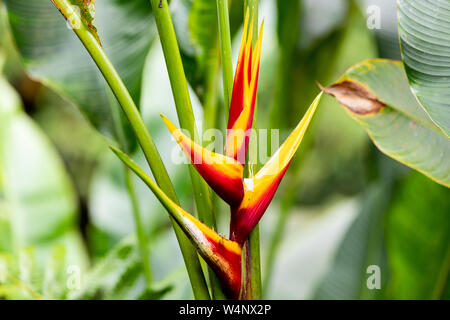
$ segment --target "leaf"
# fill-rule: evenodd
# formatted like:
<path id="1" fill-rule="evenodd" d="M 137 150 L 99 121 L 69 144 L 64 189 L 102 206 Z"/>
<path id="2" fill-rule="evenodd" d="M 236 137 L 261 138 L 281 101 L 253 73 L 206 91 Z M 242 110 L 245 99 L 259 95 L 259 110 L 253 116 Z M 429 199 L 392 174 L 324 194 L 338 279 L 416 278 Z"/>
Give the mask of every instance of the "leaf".
<path id="1" fill-rule="evenodd" d="M 399 31 L 403 58 L 408 78 L 413 91 L 416 96 L 433 121 L 444 131 L 446 135 L 450 137 L 450 28 L 450 2 L 446 0 L 423 1 L 419 0 L 398 0 L 398 13 Z"/>
<path id="2" fill-rule="evenodd" d="M 33 78 L 47 85 L 77 105 L 94 126 L 109 137 L 116 137 L 120 134 L 115 132 L 112 108 L 119 107 L 97 67 L 77 37 L 51 2 L 47 0 L 30 0 L 25 3 L 20 0 L 5 0 L 12 32 L 27 70 Z M 146 56 L 156 34 L 156 28 L 154 23 L 150 5 L 147 1 L 139 0 L 127 1 L 117 0 L 97 1 L 94 21 L 103 47 L 105 51 L 120 75 L 137 105 L 140 97 L 142 72 Z M 129 135 L 132 140 L 131 131 L 126 131 Z M 126 122 L 122 116 L 122 124 Z M 89 24 L 93 22 L 87 18 Z M 82 1 L 78 0 L 73 3 Z"/>
<path id="3" fill-rule="evenodd" d="M 77 226 L 78 210 L 76 197 L 72 184 L 60 158 L 56 151 L 41 131 L 21 109 L 20 101 L 18 96 L 4 79 L 0 77 L 0 139 L 0 232 L 2 239 L 0 243 L 0 253 L 7 253 L 16 256 L 25 249 L 33 251 L 36 262 L 36 268 L 51 272 L 60 273 L 62 266 L 74 265 L 82 269 L 86 267 L 87 257 Z M 54 255 L 58 247 L 64 248 L 64 262 L 59 264 L 61 255 Z M 39 272 L 37 276 L 38 283 L 45 282 L 45 275 Z M 47 287 L 58 282 L 47 280 Z M 38 284 L 36 289 L 40 289 L 42 285 Z M 56 296 L 61 295 L 55 291 Z"/>
<path id="4" fill-rule="evenodd" d="M 370 276 L 366 272 L 369 265 L 379 265 L 382 272 L 381 275 L 381 281 L 384 285 L 386 281 L 385 276 L 387 273 L 385 271 L 386 263 L 384 258 L 385 250 L 383 240 L 383 236 L 384 232 L 382 226 L 385 211 L 389 204 L 391 188 L 381 183 L 377 183 L 369 187 L 361 196 L 361 207 L 358 215 L 353 223 L 348 230 L 337 251 L 332 267 L 319 286 L 315 294 L 315 299 L 338 300 L 349 300 L 373 298 L 380 294 L 376 290 L 372 291 L 367 289 L 366 284 L 367 277 Z"/>
<path id="5" fill-rule="evenodd" d="M 216 1 L 204 0 L 179 0 L 171 3 L 171 12 L 178 43 L 180 48 L 183 64 L 187 78 L 199 97 L 203 100 L 203 94 L 205 89 L 208 73 L 217 68 L 218 52 L 219 45 L 218 36 L 218 27 L 217 6 Z"/>
<path id="6" fill-rule="evenodd" d="M 156 284 L 154 289 L 148 289 L 146 283 L 145 277 L 138 247 L 135 237 L 131 236 L 124 239 L 111 250 L 106 257 L 99 261 L 88 273 L 80 291 L 77 292 L 69 298 L 76 299 L 128 299 L 150 299 L 159 300 L 166 294 L 171 291 L 172 283 L 161 285 Z"/>
<path id="7" fill-rule="evenodd" d="M 387 215 L 386 223 L 386 237 L 391 277 L 387 290 L 387 297 L 395 299 L 437 299 L 444 298 L 445 288 L 449 288 L 450 264 L 450 194 L 449 190 L 425 178 L 417 173 L 413 173 L 398 184 L 393 193 L 393 202 Z"/>
<path id="8" fill-rule="evenodd" d="M 197 51 L 200 64 L 203 66 L 206 61 L 210 59 L 218 44 L 218 27 L 217 6 L 216 1 L 206 0 L 193 0 L 190 12 L 189 11 L 188 25 L 190 32 L 192 42 Z"/>
<path id="9" fill-rule="evenodd" d="M 387 60 L 376 59 L 363 61 L 350 69 L 332 86 L 323 90 L 331 95 L 335 96 L 340 103 L 346 107 L 352 117 L 358 121 L 366 130 L 373 141 L 382 152 L 414 169 L 418 170 L 432 179 L 446 186 L 450 186 L 450 162 L 446 161 L 450 156 L 450 140 L 429 118 L 409 90 L 407 79 L 401 63 Z"/>
<path id="10" fill-rule="evenodd" d="M 41 300 L 42 296 L 35 290 L 39 285 L 36 280 L 36 261 L 34 253 L 32 250 L 22 250 L 15 255 L 7 253 L 0 253 L 0 299 L 16 300 L 33 299 Z"/>

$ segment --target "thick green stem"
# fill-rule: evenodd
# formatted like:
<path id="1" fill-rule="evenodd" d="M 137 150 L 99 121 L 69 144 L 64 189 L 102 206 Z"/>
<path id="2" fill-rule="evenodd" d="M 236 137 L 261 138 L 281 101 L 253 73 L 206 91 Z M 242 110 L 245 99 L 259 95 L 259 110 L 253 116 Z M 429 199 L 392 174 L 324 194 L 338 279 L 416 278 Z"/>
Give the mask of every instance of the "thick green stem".
<path id="1" fill-rule="evenodd" d="M 78 28 L 73 29 L 97 65 L 118 101 L 131 125 L 142 149 L 156 181 L 161 188 L 174 202 L 179 202 L 174 189 L 162 160 L 150 134 L 147 129 L 143 120 L 126 87 L 96 38 L 91 32 L 91 30 L 82 23 L 77 13 L 68 0 L 52 0 L 55 5 L 65 17 L 78 17 Z M 183 256 L 190 279 L 194 295 L 198 299 L 209 299 L 209 292 L 203 274 L 196 250 L 179 226 L 172 220 L 174 228 Z"/>
<path id="2" fill-rule="evenodd" d="M 230 107 L 233 87 L 233 75 L 231 39 L 229 17 L 228 4 L 228 0 L 217 0 L 218 15 L 219 21 L 219 34 L 223 75 L 224 100 L 226 113 L 228 113 Z"/>
<path id="3" fill-rule="evenodd" d="M 168 72 L 179 121 L 181 127 L 189 132 L 193 140 L 201 144 L 198 134 L 196 126 L 183 65 L 168 5 L 166 0 L 150 0 L 155 18 Z M 213 229 L 216 229 L 216 225 L 210 191 L 209 187 L 191 164 L 189 168 L 193 189 L 199 219 L 204 223 Z M 213 296 L 223 296 L 221 287 L 217 283 L 214 273 L 209 268 L 210 279 Z"/>
<path id="4" fill-rule="evenodd" d="M 245 271 L 244 282 L 245 288 L 243 291 L 245 295 L 244 299 L 258 300 L 262 298 L 261 270 L 260 257 L 260 247 L 259 226 L 257 226 L 250 235 L 244 247 L 244 273 Z M 253 135 L 252 138 L 249 149 L 249 158 L 250 160 L 247 166 L 248 170 L 248 177 L 251 178 L 256 174 L 258 166 L 257 155 L 258 154 L 257 139 L 257 135 Z M 258 0 L 246 0 L 243 8 L 249 8 L 249 12 L 254 14 L 253 37 L 254 43 L 258 37 Z M 257 103 L 255 103 L 255 112 L 253 124 L 253 129 L 256 133 L 257 123 Z"/>

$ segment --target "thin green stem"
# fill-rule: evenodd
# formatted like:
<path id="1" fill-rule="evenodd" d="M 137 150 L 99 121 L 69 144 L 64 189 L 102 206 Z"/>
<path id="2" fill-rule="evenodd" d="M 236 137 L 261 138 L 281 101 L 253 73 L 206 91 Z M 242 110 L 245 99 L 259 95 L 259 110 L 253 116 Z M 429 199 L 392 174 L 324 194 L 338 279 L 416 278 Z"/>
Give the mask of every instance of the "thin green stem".
<path id="1" fill-rule="evenodd" d="M 244 247 L 244 253 L 243 257 L 244 261 L 244 268 L 245 275 L 244 279 L 245 290 L 244 288 L 245 299 L 258 300 L 262 298 L 261 270 L 260 257 L 260 243 L 259 226 L 257 226 L 250 235 Z M 248 175 L 249 178 L 253 177 L 256 173 L 258 168 L 257 153 L 258 155 L 257 136 L 253 134 L 249 149 L 249 157 L 250 161 L 247 165 Z M 253 37 L 254 43 L 258 37 L 258 0 L 246 0 L 244 4 L 245 12 L 249 7 L 249 12 L 254 13 Z M 253 129 L 256 133 L 257 123 L 257 103 L 255 103 L 255 112 L 253 124 Z"/>
<path id="2" fill-rule="evenodd" d="M 146 236 L 142 222 L 142 216 L 139 207 L 134 187 L 129 169 L 124 164 L 124 177 L 126 188 L 132 209 L 138 243 L 142 261 L 143 268 L 147 283 L 148 290 L 152 285 L 152 275 L 148 242 L 147 236 Z M 110 101 L 111 110 L 114 126 L 116 136 L 122 149 L 129 150 L 126 140 L 120 116 L 120 107 L 110 91 L 108 91 L 108 97 Z"/>
<path id="3" fill-rule="evenodd" d="M 228 0 L 217 0 L 218 16 L 219 22 L 219 34 L 223 75 L 224 100 L 226 113 L 228 113 L 230 107 L 233 87 L 233 76 L 232 55 L 230 27 L 229 19 Z"/>
<path id="4" fill-rule="evenodd" d="M 65 17 L 78 18 L 78 27 L 73 29 L 97 65 L 118 101 L 131 125 L 141 147 L 157 183 L 166 194 L 175 202 L 179 203 L 174 188 L 156 147 L 135 104 L 126 87 L 96 38 L 89 28 L 82 23 L 78 14 L 67 0 L 52 0 L 55 5 Z M 192 288 L 196 299 L 210 299 L 208 289 L 203 274 L 196 250 L 187 237 L 175 221 L 172 221 L 175 232 L 180 246 L 191 283 Z"/>
<path id="5" fill-rule="evenodd" d="M 124 165 L 124 174 L 126 187 L 128 192 L 132 208 L 136 231 L 144 272 L 146 279 L 149 290 L 152 285 L 152 273 L 151 269 L 148 242 L 147 236 L 145 232 L 139 207 L 134 187 L 130 170 Z"/>
<path id="6" fill-rule="evenodd" d="M 201 144 L 198 134 L 196 126 L 184 70 L 173 24 L 168 5 L 166 0 L 150 0 L 152 7 L 163 51 L 171 85 L 173 95 L 181 128 L 187 130 L 190 134 L 193 140 Z M 211 197 L 211 193 L 209 187 L 191 164 L 189 168 L 198 215 L 199 219 L 208 226 L 215 230 L 216 224 Z M 214 273 L 209 268 L 209 273 L 212 292 L 214 297 L 223 295 L 222 289 L 219 285 Z"/>

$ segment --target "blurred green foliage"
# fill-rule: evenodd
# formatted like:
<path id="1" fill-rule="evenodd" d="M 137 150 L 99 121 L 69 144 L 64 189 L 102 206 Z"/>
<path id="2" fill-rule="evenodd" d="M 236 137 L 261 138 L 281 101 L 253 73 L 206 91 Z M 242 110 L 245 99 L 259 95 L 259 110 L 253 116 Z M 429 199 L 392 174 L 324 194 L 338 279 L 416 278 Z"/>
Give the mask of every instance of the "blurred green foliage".
<path id="1" fill-rule="evenodd" d="M 180 254 L 165 212 L 145 186 L 134 178 L 139 202 L 150 244 L 151 264 L 155 280 L 151 290 L 147 288 L 135 239 L 132 209 L 128 198 L 121 165 L 106 148 L 119 135 L 113 124 L 117 104 L 95 66 L 57 11 L 47 0 L 33 0 L 26 11 L 22 1 L 4 0 L 0 5 L 0 66 L 4 60 L 3 74 L 0 79 L 0 298 L 162 299 L 191 298 L 192 294 Z M 323 100 L 310 130 L 261 226 L 263 272 L 267 274 L 266 297 L 278 298 L 270 293 L 289 292 L 284 298 L 357 299 L 449 298 L 450 197 L 447 189 L 385 157 L 372 145 L 365 132 L 333 98 L 326 96 Z M 395 15 L 390 1 L 262 0 L 260 12 L 266 21 L 258 96 L 258 127 L 280 129 L 281 141 L 300 119 L 319 89 L 315 81 L 328 86 L 356 62 L 375 57 L 399 57 L 396 45 Z M 175 145 L 159 118 L 160 111 L 175 120 L 176 113 L 161 51 L 148 1 L 97 1 L 95 23 L 105 49 L 130 90 L 160 151 L 184 208 L 193 213 L 194 204 L 187 166 L 173 164 L 171 158 Z M 190 0 L 171 0 L 171 9 L 185 69 L 189 81 L 196 119 L 223 129 L 225 124 L 215 10 L 212 1 Z M 235 61 L 240 40 L 243 12 L 239 1 L 230 1 L 230 17 Z M 372 31 L 366 27 L 366 7 L 374 2 L 381 7 L 383 29 Z M 368 265 L 381 266 L 382 290 L 369 290 L 366 285 Z M 68 288 L 68 266 L 81 266 L 81 288 L 73 290 Z M 301 230 L 311 247 L 292 240 L 290 227 L 298 221 L 305 222 Z M 217 200 L 219 231 L 225 235 L 228 216 L 221 201 Z M 130 152 L 139 163 L 145 162 L 124 125 L 125 136 L 130 137 Z M 352 202 L 344 211 L 334 205 Z M 288 282 L 297 285 L 298 291 L 289 290 Z"/>

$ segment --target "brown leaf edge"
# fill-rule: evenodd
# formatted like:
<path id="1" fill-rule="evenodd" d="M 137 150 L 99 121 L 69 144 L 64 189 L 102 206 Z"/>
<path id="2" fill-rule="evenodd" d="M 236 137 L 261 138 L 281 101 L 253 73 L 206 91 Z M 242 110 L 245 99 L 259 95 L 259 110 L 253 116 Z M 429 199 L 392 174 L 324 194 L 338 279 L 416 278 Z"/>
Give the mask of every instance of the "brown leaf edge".
<path id="1" fill-rule="evenodd" d="M 326 93 L 336 98 L 339 103 L 355 114 L 363 116 L 373 115 L 381 111 L 386 104 L 380 101 L 375 95 L 362 85 L 356 82 L 348 80 L 344 80 L 329 87 L 325 88 L 319 83 L 316 84 Z"/>

